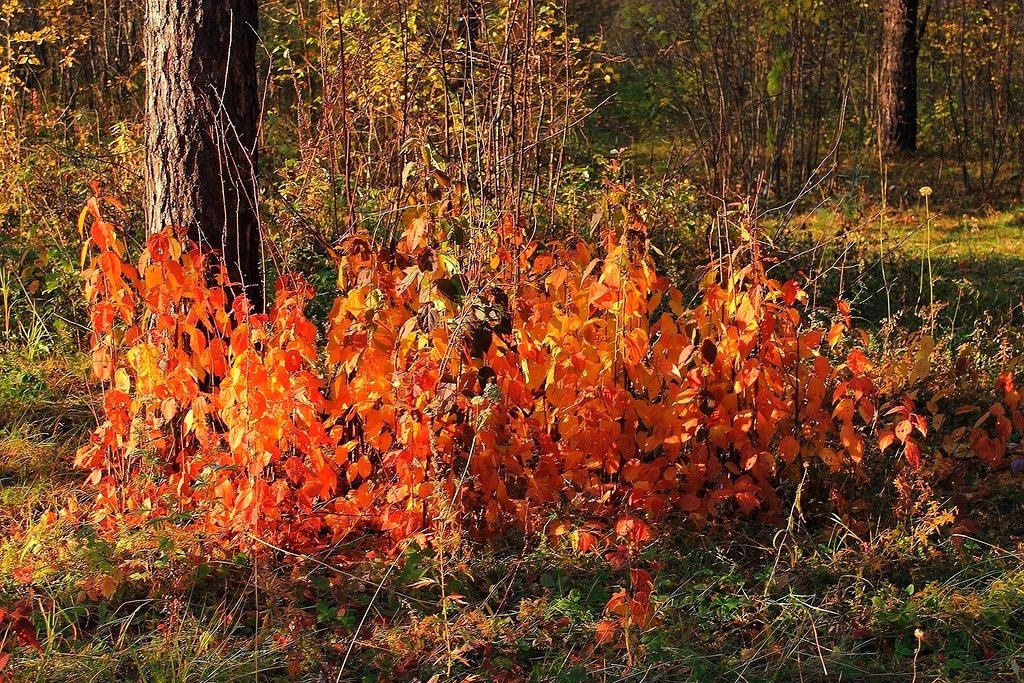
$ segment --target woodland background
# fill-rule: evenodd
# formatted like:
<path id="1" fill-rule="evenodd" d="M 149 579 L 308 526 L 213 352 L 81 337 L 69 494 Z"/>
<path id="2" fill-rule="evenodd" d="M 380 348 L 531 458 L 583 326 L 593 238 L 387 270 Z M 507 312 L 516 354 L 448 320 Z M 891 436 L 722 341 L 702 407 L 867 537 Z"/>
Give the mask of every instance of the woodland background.
<path id="1" fill-rule="evenodd" d="M 229 310 L 180 234 L 145 235 L 144 3 L 115 0 L 5 0 L 0 9 L 0 675 L 16 681 L 420 681 L 1020 680 L 1024 589 L 1019 396 L 1024 238 L 1024 6 L 1010 0 L 783 0 L 278 2 L 261 2 L 257 50 L 259 219 L 268 319 Z M 916 140 L 894 144 L 883 131 L 881 75 L 885 16 L 915 6 Z M 183 424 L 205 400 L 215 407 L 206 432 Z M 258 402 L 259 430 L 232 420 Z M 266 381 L 239 380 L 229 368 L 265 369 Z M 224 369 L 198 349 L 222 341 Z M 275 487 L 276 503 L 264 505 L 253 480 Z M 203 473 L 181 473 L 187 456 Z"/>

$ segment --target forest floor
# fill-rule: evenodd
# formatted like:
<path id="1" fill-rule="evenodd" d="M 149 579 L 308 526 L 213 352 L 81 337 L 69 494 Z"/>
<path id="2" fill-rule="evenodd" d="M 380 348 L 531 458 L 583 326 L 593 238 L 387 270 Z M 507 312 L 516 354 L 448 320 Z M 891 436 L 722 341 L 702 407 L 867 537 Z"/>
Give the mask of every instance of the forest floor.
<path id="1" fill-rule="evenodd" d="M 425 550 L 340 568 L 307 556 L 272 565 L 245 554 L 193 562 L 188 541 L 163 529 L 126 532 L 112 540 L 100 538 L 76 520 L 92 494 L 72 460 L 96 421 L 85 356 L 49 343 L 45 328 L 27 342 L 0 352 L 0 598 L 5 602 L 29 599 L 36 608 L 39 648 L 18 647 L 8 669 L 17 681 L 436 681 L 459 680 L 500 681 L 1020 681 L 1024 649 L 1024 476 L 1008 470 L 992 474 L 968 494 L 908 480 L 865 479 L 863 499 L 850 502 L 852 515 L 826 514 L 818 491 L 796 491 L 793 508 L 774 522 L 740 522 L 703 528 L 684 520 L 634 558 L 654 574 L 654 622 L 603 645 L 594 635 L 610 596 L 629 583 L 629 567 L 563 540 L 508 539 L 506 546 L 484 550 L 466 543 L 461 556 L 444 560 Z M 880 222 L 876 209 L 820 208 L 793 221 L 792 231 L 835 258 L 835 245 L 861 245 L 857 263 L 879 254 L 891 267 L 882 284 L 903 291 L 897 305 L 927 297 L 929 257 L 952 336 L 985 313 L 1016 321 L 1024 284 L 1024 210 L 953 212 L 948 206 L 928 207 L 915 198 Z M 864 306 L 883 306 L 883 290 L 862 290 Z M 866 270 L 851 260 L 850 277 Z"/>

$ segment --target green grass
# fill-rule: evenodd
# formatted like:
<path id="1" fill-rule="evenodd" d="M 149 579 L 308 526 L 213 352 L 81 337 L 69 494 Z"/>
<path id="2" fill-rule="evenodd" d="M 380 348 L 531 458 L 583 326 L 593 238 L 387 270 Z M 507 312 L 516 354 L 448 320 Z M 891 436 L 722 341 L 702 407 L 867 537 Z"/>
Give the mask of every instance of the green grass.
<path id="1" fill-rule="evenodd" d="M 820 208 L 792 221 L 784 233 L 783 248 L 789 259 L 780 266 L 785 274 L 804 273 L 815 302 L 824 304 L 837 297 L 854 301 L 858 316 L 869 326 L 877 326 L 894 315 L 902 316 L 901 324 L 912 327 L 928 322 L 930 306 L 934 300 L 937 325 L 944 333 L 969 334 L 975 321 L 990 319 L 1002 324 L 1021 321 L 1024 279 L 1024 207 L 974 215 L 951 215 L 934 207 L 927 213 L 922 205 L 903 211 L 883 211 L 873 204 L 865 207 L 832 206 Z"/>

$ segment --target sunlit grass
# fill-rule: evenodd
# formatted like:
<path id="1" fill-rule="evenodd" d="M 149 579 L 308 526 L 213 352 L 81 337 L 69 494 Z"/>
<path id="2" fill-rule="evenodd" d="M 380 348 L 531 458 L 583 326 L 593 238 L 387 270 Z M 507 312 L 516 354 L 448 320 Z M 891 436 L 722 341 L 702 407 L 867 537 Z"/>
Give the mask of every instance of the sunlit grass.
<path id="1" fill-rule="evenodd" d="M 923 202 L 919 205 L 903 211 L 885 210 L 874 204 L 854 207 L 842 204 L 824 206 L 796 218 L 787 226 L 785 246 L 823 302 L 833 297 L 853 300 L 863 323 L 874 327 L 890 316 L 901 314 L 903 325 L 925 320 L 933 289 L 940 331 L 968 333 L 974 323 L 990 317 L 1001 324 L 1021 320 L 1021 294 L 1024 290 L 1024 208 L 985 213 L 951 216 L 941 207 L 931 212 L 930 237 Z M 933 266 L 933 278 L 928 278 L 928 260 Z"/>

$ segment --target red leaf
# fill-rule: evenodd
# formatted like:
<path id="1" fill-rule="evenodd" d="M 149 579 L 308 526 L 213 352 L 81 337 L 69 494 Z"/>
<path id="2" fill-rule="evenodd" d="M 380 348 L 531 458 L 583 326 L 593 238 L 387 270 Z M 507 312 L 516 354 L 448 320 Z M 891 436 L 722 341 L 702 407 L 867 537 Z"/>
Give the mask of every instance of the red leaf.
<path id="1" fill-rule="evenodd" d="M 616 523 L 615 528 L 616 533 L 620 536 L 626 538 L 634 544 L 644 543 L 652 539 L 653 535 L 648 525 L 638 518 L 631 516 L 621 517 Z"/>
<path id="2" fill-rule="evenodd" d="M 34 568 L 30 565 L 26 565 L 13 569 L 12 574 L 14 581 L 22 585 L 29 585 L 33 583 L 34 579 Z"/>
<path id="3" fill-rule="evenodd" d="M 794 281 L 790 280 L 784 283 L 782 291 L 784 303 L 788 306 L 792 306 L 795 302 L 800 292 L 799 286 Z"/>
<path id="4" fill-rule="evenodd" d="M 650 591 L 653 585 L 653 577 L 648 570 L 636 568 L 630 570 L 630 578 L 632 587 L 636 591 Z"/>
<path id="5" fill-rule="evenodd" d="M 912 467 L 916 469 L 920 468 L 921 462 L 921 456 L 920 451 L 916 443 L 912 441 L 908 441 L 905 445 L 905 457 Z"/>
<path id="6" fill-rule="evenodd" d="M 701 353 L 705 362 L 709 364 L 713 364 L 718 356 L 718 349 L 715 343 L 710 339 L 705 338 L 701 345 Z"/>

